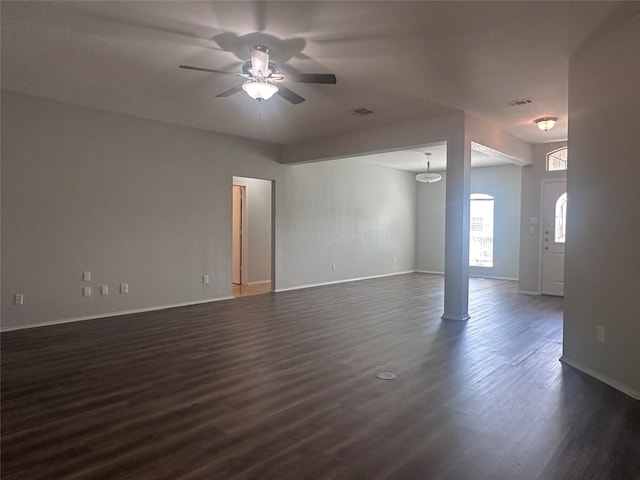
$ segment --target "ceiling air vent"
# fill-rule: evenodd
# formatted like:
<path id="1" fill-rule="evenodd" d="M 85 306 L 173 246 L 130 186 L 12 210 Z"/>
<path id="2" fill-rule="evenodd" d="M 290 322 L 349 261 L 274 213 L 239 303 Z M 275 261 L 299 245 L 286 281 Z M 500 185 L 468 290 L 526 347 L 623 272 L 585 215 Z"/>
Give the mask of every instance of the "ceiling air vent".
<path id="1" fill-rule="evenodd" d="M 358 115 L 363 116 L 369 115 L 374 113 L 374 112 L 363 107 L 362 107 L 355 109 L 352 111 L 353 113 Z"/>
<path id="2" fill-rule="evenodd" d="M 529 104 L 534 103 L 534 99 L 530 98 L 526 98 L 528 99 L 523 99 L 513 100 L 506 103 L 512 107 L 525 105 Z"/>

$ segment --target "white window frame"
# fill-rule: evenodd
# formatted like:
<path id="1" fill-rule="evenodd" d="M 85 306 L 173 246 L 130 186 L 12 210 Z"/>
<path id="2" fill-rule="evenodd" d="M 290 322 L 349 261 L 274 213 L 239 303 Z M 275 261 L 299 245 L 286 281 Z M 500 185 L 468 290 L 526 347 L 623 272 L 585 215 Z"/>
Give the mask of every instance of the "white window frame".
<path id="1" fill-rule="evenodd" d="M 551 151 L 546 154 L 546 161 L 545 168 L 547 172 L 560 171 L 566 171 L 568 164 L 568 147 L 564 146 Z M 567 151 L 566 159 L 557 159 L 564 162 L 564 168 L 550 168 L 550 160 L 554 155 L 562 151 Z"/>
<path id="2" fill-rule="evenodd" d="M 491 195 L 480 193 L 474 193 L 470 195 L 469 226 L 469 267 L 493 268 L 495 264 L 494 254 L 495 214 L 495 198 Z M 473 202 L 486 202 L 491 202 L 491 216 L 490 223 L 484 223 L 480 232 L 473 228 L 474 223 L 473 210 Z M 489 258 L 483 258 L 482 252 L 486 253 L 489 249 L 478 246 L 479 256 L 472 255 L 472 251 L 477 243 L 491 243 Z M 489 225 L 491 230 L 489 236 L 485 230 Z M 483 217 L 474 217 L 478 219 Z M 485 240 L 490 240 L 489 242 L 485 242 Z"/>
<path id="3" fill-rule="evenodd" d="M 565 191 L 557 200 L 554 209 L 554 243 L 566 243 L 566 217 L 567 205 L 568 197 Z M 561 215 L 559 215 L 559 210 L 561 210 Z M 561 236 L 557 235 L 561 231 Z"/>

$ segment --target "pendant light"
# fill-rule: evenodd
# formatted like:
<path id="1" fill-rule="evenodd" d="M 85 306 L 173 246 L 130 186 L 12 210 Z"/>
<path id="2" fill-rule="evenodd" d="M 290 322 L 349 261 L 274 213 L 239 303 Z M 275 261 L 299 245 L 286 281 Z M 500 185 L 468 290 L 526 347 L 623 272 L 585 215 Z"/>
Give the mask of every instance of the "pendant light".
<path id="1" fill-rule="evenodd" d="M 443 178 L 440 174 L 436 173 L 430 173 L 430 162 L 429 160 L 431 153 L 423 153 L 426 157 L 427 161 L 427 172 L 423 173 L 418 173 L 415 178 L 418 182 L 427 183 L 434 183 L 439 181 Z"/>

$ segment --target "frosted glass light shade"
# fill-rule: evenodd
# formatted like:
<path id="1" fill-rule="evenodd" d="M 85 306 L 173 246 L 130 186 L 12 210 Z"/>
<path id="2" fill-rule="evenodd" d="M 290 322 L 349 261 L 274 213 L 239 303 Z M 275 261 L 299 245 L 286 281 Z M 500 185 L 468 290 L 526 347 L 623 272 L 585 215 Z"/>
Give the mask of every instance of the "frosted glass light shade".
<path id="1" fill-rule="evenodd" d="M 546 132 L 547 131 L 554 127 L 554 126 L 557 121 L 557 117 L 541 117 L 543 118 L 536 119 L 535 122 L 539 129 Z"/>
<path id="2" fill-rule="evenodd" d="M 242 85 L 242 89 L 251 97 L 259 101 L 266 100 L 270 98 L 278 91 L 278 87 L 272 83 L 264 82 L 248 81 Z"/>
<path id="3" fill-rule="evenodd" d="M 434 183 L 441 180 L 442 176 L 440 174 L 427 172 L 428 173 L 421 173 L 417 174 L 415 178 L 417 182 L 428 183 Z"/>

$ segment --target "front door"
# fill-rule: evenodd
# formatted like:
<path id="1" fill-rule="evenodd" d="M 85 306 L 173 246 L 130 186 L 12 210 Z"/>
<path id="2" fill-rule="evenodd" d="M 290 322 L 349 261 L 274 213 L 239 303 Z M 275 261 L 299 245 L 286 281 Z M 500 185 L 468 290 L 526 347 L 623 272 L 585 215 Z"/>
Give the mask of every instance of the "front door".
<path id="1" fill-rule="evenodd" d="M 567 202 L 566 185 L 566 180 L 544 180 L 542 186 L 542 261 L 541 284 L 541 294 L 564 296 L 564 262 Z"/>

